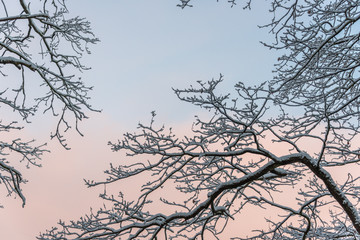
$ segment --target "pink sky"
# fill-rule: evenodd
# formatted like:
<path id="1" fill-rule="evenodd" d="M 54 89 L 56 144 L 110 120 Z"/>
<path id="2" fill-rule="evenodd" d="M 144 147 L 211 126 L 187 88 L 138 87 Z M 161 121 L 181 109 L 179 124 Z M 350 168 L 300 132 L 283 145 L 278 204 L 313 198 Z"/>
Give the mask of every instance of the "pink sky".
<path id="1" fill-rule="evenodd" d="M 103 171 L 108 168 L 110 162 L 119 162 L 123 160 L 133 161 L 133 159 L 125 158 L 123 153 L 113 153 L 106 144 L 108 140 L 116 140 L 121 135 L 121 131 L 115 123 L 103 116 L 95 115 L 85 123 L 87 130 L 85 137 L 81 137 L 72 133 L 69 142 L 73 148 L 69 152 L 56 146 L 57 142 L 51 142 L 50 146 L 52 152 L 44 156 L 43 168 L 32 168 L 26 171 L 24 175 L 29 181 L 23 188 L 24 193 L 26 197 L 26 206 L 22 209 L 20 199 L 6 198 L 1 203 L 6 207 L 0 210 L 2 214 L 0 218 L 1 234 L 2 239 L 12 239 L 16 240 L 29 239 L 34 239 L 40 232 L 55 226 L 59 219 L 66 220 L 76 220 L 89 212 L 91 207 L 95 210 L 102 206 L 102 201 L 97 196 L 104 191 L 102 187 L 89 189 L 85 187 L 83 179 L 90 179 L 99 180 L 104 178 Z M 238 221 L 230 222 L 228 229 L 230 233 L 235 230 L 242 232 L 258 225 L 260 221 L 264 224 L 263 211 L 255 210 L 245 212 Z M 137 180 L 130 179 L 127 181 L 122 181 L 116 184 L 118 191 L 123 191 L 127 193 L 132 190 L 136 191 L 134 183 L 141 181 L 141 177 Z M 182 132 L 188 132 L 192 122 L 188 121 L 181 125 L 175 126 L 175 130 Z M 99 127 L 98 122 L 106 122 L 106 126 Z M 243 220 L 244 215 L 247 220 L 246 223 L 237 224 Z"/>

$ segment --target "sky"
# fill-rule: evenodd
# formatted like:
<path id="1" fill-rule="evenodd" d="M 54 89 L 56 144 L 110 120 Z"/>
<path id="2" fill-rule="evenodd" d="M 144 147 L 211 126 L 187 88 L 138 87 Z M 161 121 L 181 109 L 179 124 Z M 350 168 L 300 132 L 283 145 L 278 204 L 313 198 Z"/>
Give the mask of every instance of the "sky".
<path id="1" fill-rule="evenodd" d="M 196 83 L 197 80 L 209 80 L 223 74 L 225 80 L 220 86 L 220 91 L 224 93 L 231 92 L 234 85 L 240 81 L 250 84 L 254 84 L 271 79 L 273 66 L 277 57 L 275 52 L 271 52 L 260 44 L 260 40 L 271 41 L 271 37 L 265 29 L 257 29 L 257 25 L 265 24 L 271 16 L 267 12 L 267 5 L 257 3 L 252 6 L 252 10 L 243 10 L 241 5 L 231 8 L 227 1 L 193 1 L 194 7 L 183 9 L 176 7 L 177 1 L 159 0 L 108 0 L 104 1 L 86 0 L 67 1 L 67 5 L 71 15 L 85 17 L 90 21 L 94 32 L 101 41 L 96 45 L 90 47 L 92 54 L 84 56 L 83 63 L 93 68 L 80 76 L 89 85 L 94 86 L 90 102 L 95 109 L 102 109 L 101 113 L 87 113 L 91 118 L 79 124 L 84 137 L 80 136 L 73 131 L 65 135 L 72 150 L 65 151 L 58 142 L 49 140 L 50 133 L 55 128 L 56 120 L 47 116 L 34 117 L 32 123 L 27 125 L 23 134 L 30 139 L 35 138 L 39 142 L 49 142 L 50 153 L 44 155 L 41 168 L 31 168 L 23 173 L 28 182 L 23 188 L 27 201 L 24 209 L 19 198 L 7 197 L 0 198 L 0 203 L 5 206 L 0 211 L 0 229 L 1 239 L 21 240 L 26 239 L 34 239 L 39 233 L 56 225 L 59 219 L 66 220 L 75 220 L 89 212 L 91 206 L 95 209 L 101 205 L 98 196 L 102 188 L 89 189 L 85 187 L 83 179 L 102 179 L 102 173 L 110 164 L 125 160 L 124 153 L 113 153 L 107 145 L 108 140 L 115 141 L 128 131 L 133 132 L 139 122 L 148 122 L 154 109 L 157 113 L 156 121 L 160 124 L 164 123 L 178 131 L 188 131 L 194 118 L 202 110 L 178 100 L 171 88 L 183 88 Z M 120 187 L 127 188 L 128 183 L 124 182 Z"/>

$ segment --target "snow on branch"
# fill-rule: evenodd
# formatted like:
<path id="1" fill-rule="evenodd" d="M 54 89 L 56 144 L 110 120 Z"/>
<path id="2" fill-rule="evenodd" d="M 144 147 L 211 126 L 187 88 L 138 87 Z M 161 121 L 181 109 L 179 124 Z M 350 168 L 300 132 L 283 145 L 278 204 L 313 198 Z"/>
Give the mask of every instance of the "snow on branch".
<path id="1" fill-rule="evenodd" d="M 360 194 L 359 169 L 360 155 L 359 136 L 360 122 L 359 39 L 360 1 L 295 1 L 273 0 L 270 11 L 273 15 L 272 21 L 264 26 L 274 35 L 274 43 L 263 43 L 271 49 L 285 50 L 276 63 L 274 79 L 255 86 L 248 86 L 241 82 L 235 85 L 236 95 L 219 93 L 223 76 L 207 81 L 201 81 L 185 89 L 174 89 L 175 94 L 183 102 L 193 104 L 208 112 L 211 116 L 207 118 L 196 117 L 191 129 L 192 133 L 182 137 L 177 136 L 172 128 L 158 127 L 154 120 L 155 114 L 149 124 L 140 124 L 136 133 L 127 133 L 117 142 L 108 143 L 113 151 L 127 152 L 127 158 L 120 160 L 118 165 L 113 164 L 105 171 L 105 180 L 85 182 L 90 187 L 101 185 L 114 186 L 127 180 L 141 181 L 140 194 L 134 199 L 128 201 L 122 192 L 117 196 L 105 193 L 100 196 L 111 207 L 101 209 L 75 222 L 60 222 L 60 227 L 49 230 L 40 235 L 38 239 L 205 239 L 210 236 L 221 240 L 231 221 L 246 221 L 243 216 L 244 211 L 254 209 L 276 209 L 279 215 L 266 217 L 268 228 L 259 227 L 249 236 L 240 236 L 232 230 L 235 239 L 360 239 L 359 199 Z M 339 174 L 344 173 L 345 180 L 337 179 L 334 170 Z M 190 1 L 181 1 L 183 7 L 189 5 Z"/>
<path id="2" fill-rule="evenodd" d="M 77 17 L 73 18 L 68 17 L 68 12 L 64 0 L 41 1 L 37 4 L 31 5 L 29 1 L 24 0 L 10 1 L 3 0 L 0 8 L 4 14 L 0 19 L 0 73 L 4 82 L 0 91 L 0 103 L 5 111 L 9 109 L 18 114 L 19 118 L 13 119 L 6 119 L 6 112 L 1 120 L 0 131 L 18 130 L 22 128 L 18 121 L 30 122 L 33 115 L 49 112 L 57 121 L 56 127 L 50 137 L 57 138 L 63 147 L 69 148 L 64 138 L 63 133 L 73 126 L 81 134 L 78 128 L 78 122 L 86 117 L 86 110 L 97 111 L 90 105 L 88 93 L 93 87 L 86 86 L 76 72 L 80 72 L 89 69 L 80 62 L 84 53 L 89 53 L 88 45 L 97 43 L 99 41 L 94 35 L 91 30 L 90 24 L 86 19 Z M 0 143 L 0 156 L 7 156 L 0 159 L 0 183 L 4 183 L 10 194 L 14 192 L 25 202 L 25 198 L 21 192 L 20 184 L 25 182 L 18 168 L 10 156 L 20 155 L 20 161 L 26 160 L 28 166 L 32 165 L 39 166 L 37 162 L 45 151 L 43 144 L 36 146 L 33 141 L 25 141 L 18 138 L 10 140 L 4 136 Z M 11 77 L 11 82 L 7 80 Z"/>

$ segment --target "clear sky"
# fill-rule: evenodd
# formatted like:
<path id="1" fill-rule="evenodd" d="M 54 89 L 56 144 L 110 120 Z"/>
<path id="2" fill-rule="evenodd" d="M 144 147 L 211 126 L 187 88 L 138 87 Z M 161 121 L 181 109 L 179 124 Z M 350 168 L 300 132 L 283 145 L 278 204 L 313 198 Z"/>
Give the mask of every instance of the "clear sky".
<path id="1" fill-rule="evenodd" d="M 218 77 L 221 72 L 225 77 L 225 81 L 221 86 L 221 91 L 225 93 L 231 91 L 233 85 L 239 81 L 254 84 L 270 79 L 276 53 L 270 51 L 259 44 L 260 40 L 270 40 L 267 30 L 260 30 L 256 27 L 269 21 L 266 2 L 254 4 L 252 11 L 242 10 L 242 6 L 231 8 L 227 1 L 194 1 L 194 8 L 183 9 L 176 7 L 177 1 L 159 0 L 108 0 L 104 1 L 86 0 L 68 1 L 68 8 L 72 15 L 79 15 L 88 19 L 92 24 L 94 33 L 102 41 L 95 46 L 91 46 L 92 54 L 84 58 L 84 63 L 93 68 L 82 75 L 83 80 L 94 87 L 91 102 L 94 107 L 103 110 L 100 114 L 90 113 L 90 118 L 79 126 L 86 137 L 81 137 L 74 133 L 67 134 L 68 141 L 72 150 L 66 151 L 55 141 L 51 141 L 49 147 L 52 152 L 43 156 L 43 167 L 26 170 L 23 175 L 30 181 L 22 187 L 28 200 L 25 209 L 21 208 L 21 200 L 2 197 L 0 201 L 6 208 L 0 210 L 0 239 L 20 240 L 34 239 L 38 233 L 55 225 L 59 219 L 67 220 L 76 219 L 89 212 L 91 205 L 96 209 L 100 204 L 97 196 L 102 189 L 86 189 L 83 179 L 100 179 L 109 162 L 117 162 L 124 157 L 122 153 L 112 153 L 107 144 L 108 140 L 116 141 L 126 131 L 135 131 L 138 121 L 149 122 L 151 110 L 156 110 L 158 116 L 156 121 L 181 130 L 190 127 L 194 115 L 198 113 L 199 109 L 177 99 L 171 88 L 182 88 L 194 84 L 198 80 L 208 80 Z M 39 116 L 26 128 L 25 137 L 34 138 L 41 142 L 49 141 L 50 132 L 54 129 L 55 119 Z M 127 185 L 125 181 L 122 186 L 126 189 Z"/>

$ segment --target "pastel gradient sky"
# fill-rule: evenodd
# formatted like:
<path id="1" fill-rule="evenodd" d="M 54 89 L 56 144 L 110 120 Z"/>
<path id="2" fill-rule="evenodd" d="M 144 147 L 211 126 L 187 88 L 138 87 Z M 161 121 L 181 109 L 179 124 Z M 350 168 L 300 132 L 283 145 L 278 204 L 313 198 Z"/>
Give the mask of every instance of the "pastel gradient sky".
<path id="1" fill-rule="evenodd" d="M 107 168 L 110 162 L 115 163 L 124 158 L 124 154 L 111 152 L 107 144 L 108 140 L 116 141 L 126 131 L 135 131 L 138 121 L 149 122 L 151 110 L 157 110 L 157 123 L 164 123 L 178 131 L 186 131 L 190 127 L 194 115 L 198 113 L 199 109 L 177 99 L 171 88 L 183 88 L 199 80 L 209 80 L 223 74 L 225 78 L 221 91 L 230 93 L 235 82 L 257 83 L 271 78 L 271 71 L 276 58 L 275 54 L 262 46 L 259 40 L 268 40 L 270 36 L 266 29 L 259 30 L 256 26 L 266 23 L 270 17 L 267 13 L 268 5 L 254 4 L 252 11 L 242 10 L 242 6 L 231 8 L 227 1 L 194 1 L 194 7 L 183 10 L 176 6 L 177 1 L 159 0 L 108 0 L 104 1 L 86 0 L 68 0 L 68 8 L 73 16 L 79 15 L 88 19 L 92 24 L 94 33 L 102 41 L 95 46 L 91 46 L 92 54 L 84 57 L 84 63 L 93 68 L 82 75 L 82 79 L 94 87 L 91 102 L 94 107 L 103 110 L 100 114 L 90 113 L 90 119 L 82 123 L 80 127 L 85 136 L 81 137 L 74 132 L 66 134 L 71 151 L 63 150 L 58 142 L 49 140 L 50 132 L 54 129 L 55 119 L 37 116 L 24 132 L 26 138 L 34 138 L 41 142 L 50 141 L 49 146 L 51 152 L 43 157 L 43 167 L 24 170 L 24 177 L 30 181 L 22 187 L 28 201 L 23 209 L 20 199 L 2 197 L 0 201 L 6 208 L 0 210 L 0 239 L 18 240 L 33 239 L 41 232 L 55 225 L 59 219 L 65 220 L 76 219 L 101 205 L 98 196 L 102 189 L 86 189 L 83 179 L 101 179 L 103 170 Z M 128 185 L 125 181 L 120 187 L 126 189 Z"/>

